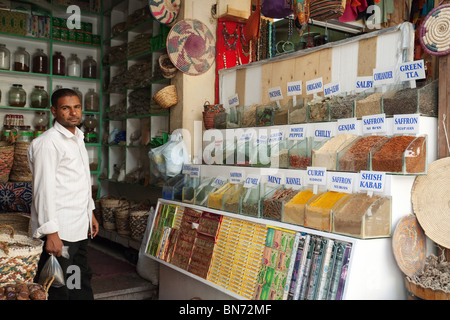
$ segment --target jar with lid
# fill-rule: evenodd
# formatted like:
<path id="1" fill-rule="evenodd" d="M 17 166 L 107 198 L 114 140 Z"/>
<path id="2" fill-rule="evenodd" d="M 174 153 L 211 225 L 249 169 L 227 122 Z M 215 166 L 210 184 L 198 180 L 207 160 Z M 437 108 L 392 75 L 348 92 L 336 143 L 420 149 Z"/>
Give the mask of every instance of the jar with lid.
<path id="1" fill-rule="evenodd" d="M 32 123 L 36 131 L 45 131 L 47 127 L 49 121 L 47 113 L 43 111 L 37 111 Z"/>
<path id="2" fill-rule="evenodd" d="M 4 125 L 2 134 L 1 139 L 1 141 L 9 141 L 11 140 L 10 136 L 15 135 L 13 136 L 17 136 L 17 130 L 14 126 L 10 125 Z"/>
<path id="3" fill-rule="evenodd" d="M 90 78 L 94 79 L 97 78 L 97 64 L 95 60 L 94 60 L 92 56 L 87 56 L 87 57 L 83 62 L 83 77 L 86 78 Z"/>
<path id="4" fill-rule="evenodd" d="M 30 71 L 30 56 L 29 54 L 24 47 L 18 47 L 18 48 L 14 53 L 14 69 L 15 71 L 28 72 Z"/>
<path id="5" fill-rule="evenodd" d="M 34 134 L 30 127 L 31 126 L 21 126 L 19 129 L 19 134 L 17 138 L 17 141 L 26 142 L 30 142 L 33 140 Z"/>
<path id="6" fill-rule="evenodd" d="M 84 110 L 87 111 L 98 111 L 99 109 L 99 97 L 98 95 L 93 88 L 90 88 L 85 96 L 84 105 Z"/>
<path id="7" fill-rule="evenodd" d="M 11 106 L 20 107 L 24 107 L 26 103 L 26 93 L 21 84 L 13 84 L 8 94 L 9 101 L 9 105 Z"/>
<path id="8" fill-rule="evenodd" d="M 0 69 L 6 70 L 10 70 L 10 51 L 7 49 L 5 44 L 0 44 Z"/>
<path id="9" fill-rule="evenodd" d="M 71 57 L 68 59 L 67 64 L 67 75 L 73 77 L 81 77 L 81 61 L 77 56 L 77 54 L 71 54 Z"/>
<path id="10" fill-rule="evenodd" d="M 53 72 L 54 75 L 60 75 L 64 76 L 65 75 L 66 63 L 65 57 L 58 51 L 57 50 L 53 56 L 52 64 Z"/>
<path id="11" fill-rule="evenodd" d="M 35 73 L 39 73 L 44 74 L 48 73 L 48 58 L 46 54 L 44 53 L 43 49 L 38 48 L 36 52 L 33 54 L 32 63 L 32 72 Z"/>
<path id="12" fill-rule="evenodd" d="M 49 103 L 49 98 L 47 92 L 45 91 L 43 86 L 35 86 L 35 87 L 32 92 L 30 98 L 31 102 L 30 103 L 32 108 L 47 108 Z"/>
<path id="13" fill-rule="evenodd" d="M 96 143 L 97 141 L 97 135 L 95 131 L 95 129 L 97 125 L 97 119 L 91 114 L 89 114 L 85 116 L 85 118 L 83 124 L 86 129 L 85 132 L 85 142 L 88 143 Z"/>

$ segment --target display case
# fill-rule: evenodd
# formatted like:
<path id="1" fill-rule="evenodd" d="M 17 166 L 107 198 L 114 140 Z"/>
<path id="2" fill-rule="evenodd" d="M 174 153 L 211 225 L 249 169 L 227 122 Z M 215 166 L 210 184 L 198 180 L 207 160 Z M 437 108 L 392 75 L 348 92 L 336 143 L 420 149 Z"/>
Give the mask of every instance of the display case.
<path id="1" fill-rule="evenodd" d="M 370 136 L 360 137 L 346 147 L 341 150 L 337 152 L 338 162 L 338 171 L 353 171 L 370 170 L 370 153 L 375 151 L 379 149 L 389 138 L 385 136 L 372 135 Z"/>
<path id="2" fill-rule="evenodd" d="M 392 136 L 382 147 L 371 151 L 371 170 L 376 171 L 382 171 L 390 173 L 417 174 L 427 173 L 427 136 L 425 135 L 418 136 L 408 135 Z"/>
<path id="3" fill-rule="evenodd" d="M 274 168 L 289 168 L 289 149 L 294 145 L 295 141 L 293 140 L 288 140 L 285 130 L 281 130 L 276 133 L 270 136 L 269 140 L 270 152 L 270 166 Z"/>
<path id="4" fill-rule="evenodd" d="M 391 201 L 390 197 L 373 195 L 369 195 L 364 193 L 357 193 L 350 196 L 347 200 L 340 203 L 333 208 L 333 223 L 332 232 L 364 239 L 386 237 L 391 235 L 392 216 L 391 211 Z"/>
<path id="5" fill-rule="evenodd" d="M 289 124 L 296 124 L 305 123 L 308 121 L 309 117 L 308 113 L 307 100 L 306 98 L 296 98 L 295 103 L 293 99 L 290 99 L 288 102 L 289 120 Z"/>
<path id="6" fill-rule="evenodd" d="M 382 97 L 381 102 L 383 113 L 389 116 L 399 114 L 409 114 L 420 113 L 421 115 L 432 116 L 436 116 L 438 113 L 438 80 L 431 81 L 423 86 L 414 88 L 406 87 L 403 84 L 398 86 L 392 90 L 385 93 Z"/>
<path id="7" fill-rule="evenodd" d="M 247 129 L 243 129 L 246 131 L 242 131 L 239 137 L 237 137 L 236 146 L 235 161 L 236 165 L 245 166 L 250 166 L 257 158 L 257 152 L 258 150 L 255 141 L 257 138 L 257 132 L 252 128 Z"/>
<path id="8" fill-rule="evenodd" d="M 328 191 L 311 200 L 307 204 L 305 210 L 305 219 L 304 226 L 310 228 L 330 232 L 332 231 L 332 216 L 333 208 L 339 203 L 345 202 L 351 195 L 351 194 L 333 191 Z"/>
<path id="9" fill-rule="evenodd" d="M 182 196 L 185 178 L 183 174 L 180 174 L 167 180 L 167 181 L 163 186 L 162 191 L 162 195 L 163 199 L 169 200 L 182 201 Z"/>
<path id="10" fill-rule="evenodd" d="M 329 103 L 330 98 L 320 97 L 322 96 L 317 96 L 312 99 L 312 100 L 308 102 L 308 108 L 309 122 L 329 121 L 330 116 L 329 111 L 329 106 L 328 101 Z"/>
<path id="11" fill-rule="evenodd" d="M 302 226 L 304 225 L 305 213 L 306 204 L 315 197 L 317 197 L 324 192 L 319 191 L 316 195 L 311 188 L 306 188 L 301 190 L 289 201 L 285 203 L 283 209 L 283 213 L 281 221 L 284 222 Z"/>
<path id="12" fill-rule="evenodd" d="M 240 208 L 241 198 L 244 194 L 245 191 L 243 183 L 235 183 L 224 193 L 223 198 L 223 210 L 228 212 L 232 212 L 238 214 L 240 213 Z"/>
<path id="13" fill-rule="evenodd" d="M 337 162 L 337 154 L 343 149 L 357 139 L 357 135 L 347 134 L 339 134 L 325 141 L 325 143 L 317 145 L 313 145 L 312 152 L 312 166 L 319 167 L 324 167 L 328 170 L 336 170 L 338 165 Z"/>
<path id="14" fill-rule="evenodd" d="M 286 189 L 282 187 L 283 188 L 279 188 L 273 193 L 271 195 L 267 194 L 262 201 L 262 217 L 268 219 L 280 221 L 283 214 L 283 208 L 284 204 L 290 200 L 298 191 L 290 188 Z"/>
<path id="15" fill-rule="evenodd" d="M 197 188 L 200 183 L 200 178 L 195 176 L 185 175 L 185 179 L 183 188 L 182 189 L 182 202 L 189 203 L 193 204 L 195 199 L 194 197 L 195 193 L 195 189 Z"/>
<path id="16" fill-rule="evenodd" d="M 249 162 L 251 166 L 258 167 L 269 167 L 271 159 L 270 157 L 271 153 L 271 148 L 269 144 L 269 134 L 267 129 L 258 130 L 256 138 L 252 140 L 249 145 Z"/>
<path id="17" fill-rule="evenodd" d="M 311 165 L 312 144 L 313 140 L 310 138 L 305 138 L 305 139 L 294 142 L 292 147 L 289 148 L 288 153 L 289 168 L 294 169 L 305 168 Z"/>

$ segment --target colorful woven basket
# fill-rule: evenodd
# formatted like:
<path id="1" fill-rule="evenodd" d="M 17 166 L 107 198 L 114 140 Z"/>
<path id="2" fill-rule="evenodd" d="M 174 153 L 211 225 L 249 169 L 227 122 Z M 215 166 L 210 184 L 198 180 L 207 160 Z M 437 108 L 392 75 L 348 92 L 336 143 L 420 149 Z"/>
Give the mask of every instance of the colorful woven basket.
<path id="1" fill-rule="evenodd" d="M 0 183 L 4 183 L 8 182 L 14 158 L 14 145 L 8 144 L 10 143 L 3 143 L 3 141 L 1 145 L 0 143 Z"/>
<path id="2" fill-rule="evenodd" d="M 159 22 L 163 24 L 169 24 L 175 21 L 178 15 L 180 8 L 181 0 L 149 0 L 149 7 L 152 14 L 155 19 Z"/>
<path id="3" fill-rule="evenodd" d="M 4 224 L 0 226 L 3 233 L 0 233 L 0 283 L 14 283 L 20 281 L 31 283 L 36 275 L 37 267 L 43 247 L 43 240 L 32 238 L 24 234 L 15 234 L 15 231 L 13 227 Z M 10 233 L 4 233 L 4 229 L 9 229 Z"/>
<path id="4" fill-rule="evenodd" d="M 427 15 L 420 28 L 420 42 L 425 51 L 431 55 L 441 56 L 442 55 L 446 55 L 450 53 L 450 4 L 445 5 L 440 5 L 434 9 Z"/>
<path id="5" fill-rule="evenodd" d="M 175 24 L 170 31 L 167 38 L 167 52 L 174 66 L 184 73 L 190 75 L 199 75 L 204 73 L 209 70 L 215 60 L 215 39 L 213 35 L 206 25 L 199 21 L 194 19 L 186 19 Z"/>

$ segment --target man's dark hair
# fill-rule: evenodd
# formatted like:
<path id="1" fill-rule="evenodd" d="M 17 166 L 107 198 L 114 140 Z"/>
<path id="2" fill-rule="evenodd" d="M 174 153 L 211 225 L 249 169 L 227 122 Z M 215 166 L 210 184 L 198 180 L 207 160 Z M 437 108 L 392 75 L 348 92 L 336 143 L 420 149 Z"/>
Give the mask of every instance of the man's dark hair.
<path id="1" fill-rule="evenodd" d="M 59 98 L 67 96 L 78 96 L 76 92 L 74 90 L 67 88 L 61 88 L 63 89 L 59 89 L 52 94 L 51 101 L 52 106 L 56 108 L 58 103 Z"/>

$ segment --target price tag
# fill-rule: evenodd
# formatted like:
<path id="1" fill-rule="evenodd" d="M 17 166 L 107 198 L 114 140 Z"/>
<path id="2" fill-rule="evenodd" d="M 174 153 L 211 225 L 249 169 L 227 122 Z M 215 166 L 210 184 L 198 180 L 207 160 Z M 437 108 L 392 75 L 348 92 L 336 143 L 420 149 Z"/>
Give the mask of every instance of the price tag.
<path id="1" fill-rule="evenodd" d="M 348 193 L 352 193 L 354 180 L 355 175 L 351 173 L 333 172 L 329 174 L 328 189 L 332 191 Z"/>
<path id="2" fill-rule="evenodd" d="M 360 173 L 359 189 L 362 191 L 367 191 L 368 195 L 372 196 L 373 192 L 382 192 L 384 191 L 385 183 L 385 172 L 362 171 Z"/>
<path id="3" fill-rule="evenodd" d="M 316 94 L 323 91 L 323 81 L 322 77 L 320 77 L 306 82 L 306 91 L 307 95 Z"/>
<path id="4" fill-rule="evenodd" d="M 260 182 L 261 176 L 259 175 L 253 174 L 249 174 L 246 178 L 244 184 L 244 188 L 252 188 L 258 186 Z"/>
<path id="5" fill-rule="evenodd" d="M 329 97 L 340 94 L 341 91 L 340 90 L 341 87 L 339 82 L 332 82 L 334 83 L 330 83 L 324 86 L 324 95 L 325 97 Z"/>
<path id="6" fill-rule="evenodd" d="M 362 92 L 368 89 L 374 88 L 373 87 L 373 76 L 367 76 L 365 77 L 357 77 L 356 82 L 355 92 Z"/>
<path id="7" fill-rule="evenodd" d="M 364 134 L 381 133 L 385 133 L 386 131 L 386 121 L 385 114 L 377 114 L 379 115 L 375 115 L 363 116 L 362 118 L 363 132 Z"/>
<path id="8" fill-rule="evenodd" d="M 326 176 L 327 172 L 325 167 L 307 167 L 306 173 L 307 183 L 313 185 L 313 191 L 316 195 L 317 194 L 318 188 L 318 186 L 322 185 L 326 185 L 327 181 Z"/>
<path id="9" fill-rule="evenodd" d="M 419 114 L 404 114 L 402 115 L 394 115 L 393 133 L 396 134 L 418 134 L 419 132 Z"/>
<path id="10" fill-rule="evenodd" d="M 231 169 L 229 175 L 229 181 L 232 183 L 240 183 L 244 181 L 245 175 L 244 171 L 243 170 L 239 170 Z"/>

